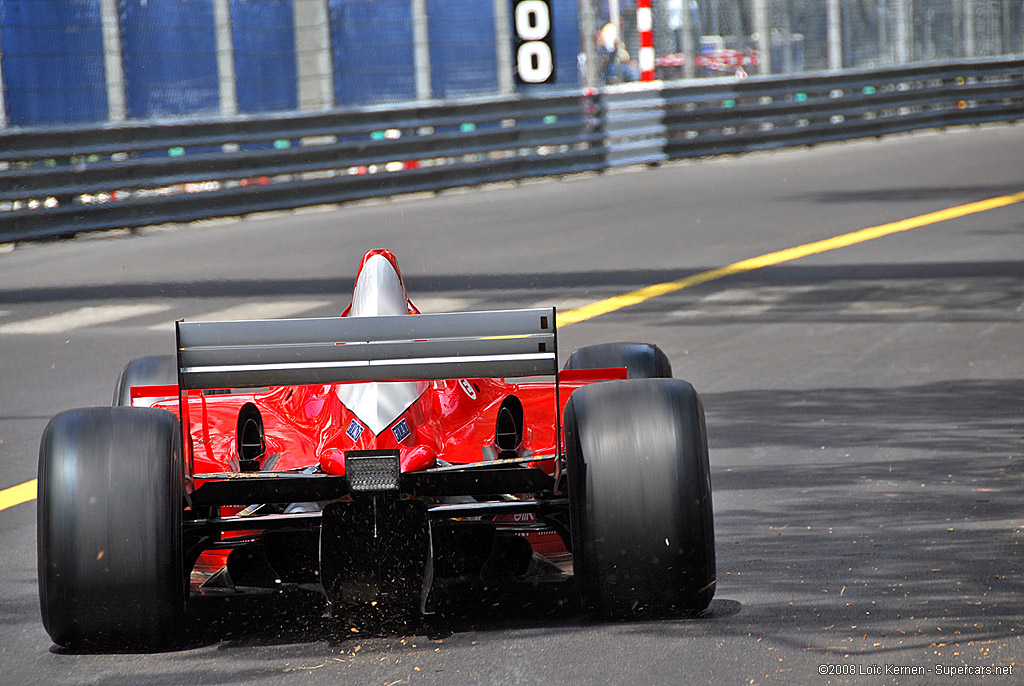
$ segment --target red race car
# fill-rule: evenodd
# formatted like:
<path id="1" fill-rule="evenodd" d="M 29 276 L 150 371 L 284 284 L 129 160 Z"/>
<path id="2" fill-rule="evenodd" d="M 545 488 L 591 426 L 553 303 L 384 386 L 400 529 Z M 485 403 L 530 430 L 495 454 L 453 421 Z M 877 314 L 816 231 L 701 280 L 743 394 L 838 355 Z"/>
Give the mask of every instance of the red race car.
<path id="1" fill-rule="evenodd" d="M 52 419 L 41 438 L 38 509 L 38 573 L 43 624 L 55 643 L 73 647 L 160 646 L 172 641 L 190 595 L 304 584 L 321 588 L 331 613 L 371 612 L 391 616 L 433 612 L 447 584 L 474 578 L 494 583 L 569 576 L 585 608 L 602 616 L 623 617 L 704 610 L 715 590 L 714 540 L 707 446 L 702 404 L 691 384 L 671 378 L 671 364 L 656 346 L 635 342 L 581 347 L 559 372 L 555 308 L 422 315 L 408 298 L 395 256 L 382 249 L 364 255 L 349 306 L 341 317 L 229 322 L 177 322 L 176 355 L 141 358 L 126 365 L 115 387 L 114 406 L 63 411 Z"/>

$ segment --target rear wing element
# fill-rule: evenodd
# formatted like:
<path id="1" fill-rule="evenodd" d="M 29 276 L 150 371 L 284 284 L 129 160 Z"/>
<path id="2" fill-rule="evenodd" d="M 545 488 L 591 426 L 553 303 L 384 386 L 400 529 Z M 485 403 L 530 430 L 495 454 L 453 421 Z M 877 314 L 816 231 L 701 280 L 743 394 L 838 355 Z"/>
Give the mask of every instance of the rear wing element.
<path id="1" fill-rule="evenodd" d="M 408 315 L 221 322 L 178 322 L 176 326 L 178 378 L 180 390 L 238 388 L 368 381 L 516 377 L 557 374 L 557 340 L 554 307 L 516 310 Z"/>

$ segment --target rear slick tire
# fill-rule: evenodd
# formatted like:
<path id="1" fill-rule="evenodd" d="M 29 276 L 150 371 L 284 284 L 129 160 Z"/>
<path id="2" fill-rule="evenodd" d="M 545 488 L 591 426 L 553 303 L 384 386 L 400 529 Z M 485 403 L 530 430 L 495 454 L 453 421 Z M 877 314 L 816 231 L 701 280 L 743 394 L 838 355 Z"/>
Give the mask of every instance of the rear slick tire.
<path id="1" fill-rule="evenodd" d="M 574 351 L 566 362 L 564 369 L 592 369 L 626 367 L 628 379 L 657 378 L 672 378 L 671 363 L 663 351 L 654 344 L 644 343 L 614 342 L 597 344 L 582 347 Z"/>
<path id="2" fill-rule="evenodd" d="M 616 619 L 700 612 L 706 608 L 714 596 L 716 576 L 710 479 L 703 409 L 698 395 L 691 385 L 678 379 L 645 379 L 602 382 L 582 387 L 571 395 L 564 412 L 572 541 L 576 587 L 585 608 L 598 615 Z"/>
<path id="3" fill-rule="evenodd" d="M 181 436 L 177 416 L 163 410 L 146 408 L 87 408 L 63 412 L 52 419 L 43 433 L 40 450 L 37 511 L 37 547 L 40 606 L 44 627 L 56 644 L 73 649 L 148 649 L 164 647 L 173 641 L 184 615 L 187 585 L 182 548 L 183 482 Z"/>
<path id="4" fill-rule="evenodd" d="M 177 379 L 176 358 L 172 355 L 158 355 L 134 359 L 127 363 L 121 372 L 115 385 L 112 405 L 116 407 L 131 407 L 131 387 L 136 386 L 177 385 Z"/>

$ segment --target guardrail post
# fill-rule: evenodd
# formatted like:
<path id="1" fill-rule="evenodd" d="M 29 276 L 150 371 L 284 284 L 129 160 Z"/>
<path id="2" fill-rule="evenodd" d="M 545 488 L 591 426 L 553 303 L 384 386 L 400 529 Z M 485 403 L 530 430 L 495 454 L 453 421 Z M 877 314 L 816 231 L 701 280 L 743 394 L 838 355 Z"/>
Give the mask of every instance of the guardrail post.
<path id="1" fill-rule="evenodd" d="M 791 21 L 792 4 L 790 0 L 784 0 L 782 10 L 782 24 L 780 32 L 783 40 L 782 61 L 782 72 L 786 74 L 792 74 L 794 70 L 793 53 L 793 37 Z"/>
<path id="2" fill-rule="evenodd" d="M 895 63 L 899 65 L 905 64 L 912 60 L 912 27 L 910 17 L 910 0 L 896 0 L 894 11 L 895 35 Z"/>
<path id="3" fill-rule="evenodd" d="M 333 61 L 331 48 L 330 23 L 327 0 L 293 0 L 294 43 L 296 52 L 296 66 L 297 98 L 299 109 L 305 111 L 326 109 L 334 105 Z"/>
<path id="4" fill-rule="evenodd" d="M 1002 0 L 1000 16 L 1000 33 L 1001 37 L 999 54 L 1013 54 L 1019 51 L 1019 46 L 1012 45 L 1013 41 L 1012 32 L 1012 20 L 1011 16 L 1015 10 L 1018 14 L 1021 12 L 1020 3 L 1016 3 L 1017 7 L 1015 9 L 1011 0 Z"/>
<path id="5" fill-rule="evenodd" d="M 827 11 L 828 39 L 828 69 L 834 71 L 842 69 L 842 50 L 841 11 L 840 0 L 828 0 Z"/>
<path id="6" fill-rule="evenodd" d="M 4 97 L 3 74 L 2 46 L 0 46 L 0 129 L 6 128 L 7 122 L 6 107 Z"/>
<path id="7" fill-rule="evenodd" d="M 696 55 L 693 32 L 693 17 L 689 0 L 681 0 L 682 10 L 680 18 L 680 26 L 679 31 L 682 37 L 680 46 L 684 56 L 684 69 L 683 74 L 685 79 L 694 79 L 696 76 Z"/>
<path id="8" fill-rule="evenodd" d="M 593 87 L 597 81 L 597 59 L 595 39 L 597 29 L 595 19 L 593 0 L 580 0 L 579 26 L 583 44 L 583 51 L 585 58 L 583 79 L 585 87 Z"/>
<path id="9" fill-rule="evenodd" d="M 234 48 L 230 7 L 230 0 L 214 0 L 214 12 L 216 59 L 218 76 L 220 112 L 222 116 L 231 116 L 237 114 L 237 103 L 236 80 L 234 61 Z"/>
<path id="10" fill-rule="evenodd" d="M 759 73 L 763 75 L 772 73 L 771 53 L 770 28 L 768 17 L 768 13 L 767 0 L 754 0 L 754 17 L 755 31 L 757 35 L 757 45 L 759 61 Z"/>
<path id="11" fill-rule="evenodd" d="M 502 95 L 508 95 L 514 93 L 513 71 L 514 67 L 512 57 L 512 37 L 510 25 L 509 5 L 508 0 L 492 0 L 493 8 L 496 50 L 498 86 L 498 92 Z"/>
<path id="12" fill-rule="evenodd" d="M 433 96 L 431 78 L 429 19 L 425 0 L 411 0 L 411 9 L 414 49 L 414 65 L 416 96 L 418 100 L 430 100 Z"/>
<path id="13" fill-rule="evenodd" d="M 127 116 L 123 61 L 117 0 L 101 0 L 100 8 L 106 91 L 108 108 L 108 120 L 112 122 L 120 122 L 125 120 Z"/>
<path id="14" fill-rule="evenodd" d="M 968 57 L 974 57 L 976 53 L 975 32 L 975 13 L 974 0 L 963 0 L 963 56 Z"/>

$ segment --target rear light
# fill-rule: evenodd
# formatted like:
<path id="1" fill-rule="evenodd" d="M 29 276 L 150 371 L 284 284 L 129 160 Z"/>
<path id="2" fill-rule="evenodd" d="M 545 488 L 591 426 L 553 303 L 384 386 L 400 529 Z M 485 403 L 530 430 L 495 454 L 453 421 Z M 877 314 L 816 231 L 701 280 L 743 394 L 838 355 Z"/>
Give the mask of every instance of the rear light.
<path id="1" fill-rule="evenodd" d="M 393 491 L 398 491 L 400 479 L 400 455 L 398 450 L 351 450 L 345 452 L 345 473 L 351 491 L 355 493 L 377 493 Z"/>

